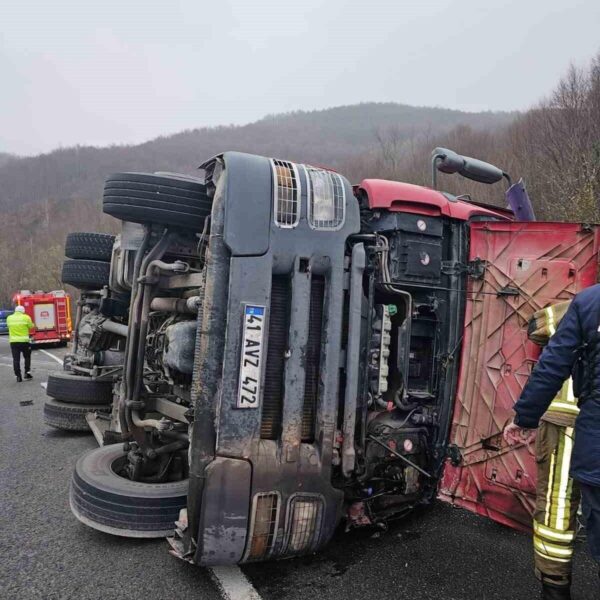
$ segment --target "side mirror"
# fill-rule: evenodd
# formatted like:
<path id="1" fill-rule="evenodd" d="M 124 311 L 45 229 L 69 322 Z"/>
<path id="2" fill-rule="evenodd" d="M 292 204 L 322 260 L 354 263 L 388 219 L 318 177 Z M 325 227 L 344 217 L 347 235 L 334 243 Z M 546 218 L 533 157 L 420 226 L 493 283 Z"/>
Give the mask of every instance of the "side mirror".
<path id="1" fill-rule="evenodd" d="M 432 179 L 433 187 L 436 188 L 436 170 L 449 174 L 459 173 L 462 176 L 474 181 L 487 184 L 493 184 L 498 182 L 504 177 L 508 179 L 510 184 L 510 177 L 499 168 L 493 165 L 477 159 L 460 155 L 451 150 L 443 148 L 436 148 L 432 154 Z"/>

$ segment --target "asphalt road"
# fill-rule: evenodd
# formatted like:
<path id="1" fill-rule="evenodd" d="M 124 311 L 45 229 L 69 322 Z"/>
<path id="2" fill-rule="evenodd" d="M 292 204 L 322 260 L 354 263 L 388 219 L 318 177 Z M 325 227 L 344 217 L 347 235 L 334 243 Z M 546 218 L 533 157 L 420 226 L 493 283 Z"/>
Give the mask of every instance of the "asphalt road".
<path id="1" fill-rule="evenodd" d="M 33 355 L 33 382 L 15 383 L 6 339 L 0 336 L 0 598 L 24 600 L 35 599 L 134 600 L 211 599 L 220 597 L 206 571 L 170 557 L 164 541 L 125 540 L 88 529 L 75 520 L 68 507 L 67 491 L 73 465 L 80 454 L 96 445 L 91 434 L 69 434 L 46 427 L 41 417 L 45 395 L 40 385 L 50 371 L 61 368 L 59 363 L 36 350 Z M 433 600 L 532 600 L 538 597 L 538 586 L 532 574 L 532 562 L 529 537 L 471 514 L 442 504 L 437 504 L 395 524 L 387 533 L 373 535 L 373 531 L 340 532 L 325 551 L 312 557 L 246 566 L 242 569 L 264 600 L 356 599 Z M 597 600 L 600 596 L 595 568 L 582 543 L 576 549 L 574 600 Z M 33 405 L 19 406 L 19 400 L 32 399 Z M 47 349 L 60 358 L 63 349 Z"/>
<path id="2" fill-rule="evenodd" d="M 10 367 L 6 338 L 0 338 L 0 598 L 11 600 L 61 600 L 65 599 L 98 600 L 136 599 L 145 600 L 193 599 L 212 600 L 220 597 L 205 571 L 168 555 L 166 541 L 128 540 L 107 535 L 83 526 L 72 516 L 68 504 L 68 486 L 75 461 L 82 452 L 97 446 L 92 435 L 61 432 L 43 425 L 42 411 L 45 395 L 40 383 L 46 380 L 49 372 L 61 368 L 60 364 L 38 351 L 34 351 L 32 358 L 33 381 L 17 384 Z M 34 405 L 20 406 L 19 400 L 33 399 Z M 49 353 L 59 356 L 65 351 L 48 348 Z"/>

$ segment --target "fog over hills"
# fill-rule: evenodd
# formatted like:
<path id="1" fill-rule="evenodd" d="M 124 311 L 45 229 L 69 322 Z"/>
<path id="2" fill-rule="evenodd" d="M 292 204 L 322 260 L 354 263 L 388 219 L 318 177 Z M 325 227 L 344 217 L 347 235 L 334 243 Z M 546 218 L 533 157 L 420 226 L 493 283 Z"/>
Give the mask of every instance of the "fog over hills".
<path id="1" fill-rule="evenodd" d="M 405 145 L 425 137 L 434 139 L 462 124 L 476 130 L 491 131 L 512 121 L 515 113 L 470 113 L 440 108 L 416 107 L 393 103 L 364 103 L 356 105 L 268 116 L 256 122 L 241 126 L 222 126 L 190 130 L 157 138 L 142 144 L 129 146 L 121 145 L 101 148 L 85 146 L 60 149 L 38 156 L 21 158 L 0 154 L 0 208 L 11 211 L 29 204 L 50 200 L 93 200 L 100 197 L 105 176 L 116 171 L 166 171 L 194 173 L 202 161 L 217 153 L 227 150 L 236 150 L 343 168 L 351 158 L 366 154 L 376 147 L 378 134 L 389 131 Z M 351 179 L 355 173 L 345 172 Z"/>

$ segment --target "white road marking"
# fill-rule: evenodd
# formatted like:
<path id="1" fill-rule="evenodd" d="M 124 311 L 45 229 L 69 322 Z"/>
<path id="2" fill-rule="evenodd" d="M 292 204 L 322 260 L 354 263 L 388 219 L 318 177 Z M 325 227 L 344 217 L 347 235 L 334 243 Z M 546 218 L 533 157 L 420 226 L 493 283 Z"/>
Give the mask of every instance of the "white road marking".
<path id="1" fill-rule="evenodd" d="M 62 359 L 59 358 L 55 356 L 49 352 L 45 350 L 40 348 L 39 351 L 50 357 L 62 365 L 63 363 Z"/>
<path id="2" fill-rule="evenodd" d="M 257 591 L 243 573 L 239 567 L 235 566 L 224 566 L 220 567 L 212 567 L 208 569 L 210 575 L 220 592 L 224 600 L 261 600 L 261 597 Z"/>

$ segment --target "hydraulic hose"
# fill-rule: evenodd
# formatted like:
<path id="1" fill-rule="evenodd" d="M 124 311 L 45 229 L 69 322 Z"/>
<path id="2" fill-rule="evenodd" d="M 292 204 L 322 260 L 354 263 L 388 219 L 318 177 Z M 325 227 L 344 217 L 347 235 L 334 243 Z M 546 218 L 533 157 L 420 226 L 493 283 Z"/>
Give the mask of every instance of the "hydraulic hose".
<path id="1" fill-rule="evenodd" d="M 113 321 L 109 319 L 103 321 L 101 326 L 103 331 L 106 331 L 123 337 L 127 337 L 128 333 L 128 328 L 127 326 Z"/>
<path id="2" fill-rule="evenodd" d="M 124 363 L 123 376 L 118 405 L 118 416 L 122 435 L 129 432 L 127 420 L 125 403 L 128 397 L 130 385 L 129 368 L 129 358 L 135 330 L 136 310 L 138 292 L 137 287 L 137 279 L 141 266 L 143 256 L 149 244 L 151 233 L 150 227 L 146 226 L 144 229 L 144 236 L 140 248 L 137 250 L 134 263 L 134 270 L 131 294 L 131 299 L 132 303 L 128 323 L 128 332 L 124 354 Z"/>
<path id="3" fill-rule="evenodd" d="M 189 445 L 189 440 L 178 440 L 154 449 L 150 449 L 147 451 L 147 455 L 150 459 L 154 459 L 158 456 L 178 451 L 187 449 Z"/>
<path id="4" fill-rule="evenodd" d="M 73 330 L 73 354 L 77 354 L 79 343 L 79 336 L 78 327 L 81 319 L 82 305 L 81 299 L 77 303 L 76 319 L 75 320 L 76 327 Z"/>
<path id="5" fill-rule="evenodd" d="M 200 300 L 200 296 L 193 296 L 187 299 L 179 298 L 167 298 L 157 297 L 153 298 L 150 307 L 151 311 L 168 312 L 174 312 L 184 314 L 197 314 Z"/>

